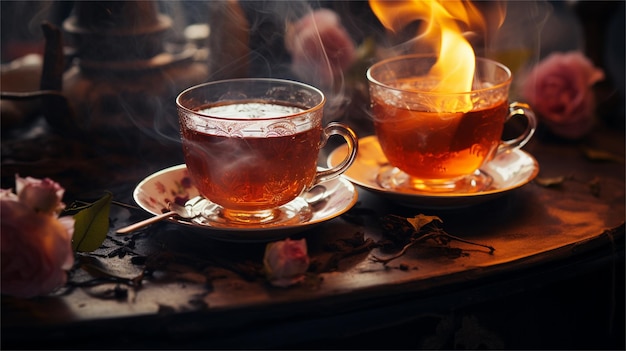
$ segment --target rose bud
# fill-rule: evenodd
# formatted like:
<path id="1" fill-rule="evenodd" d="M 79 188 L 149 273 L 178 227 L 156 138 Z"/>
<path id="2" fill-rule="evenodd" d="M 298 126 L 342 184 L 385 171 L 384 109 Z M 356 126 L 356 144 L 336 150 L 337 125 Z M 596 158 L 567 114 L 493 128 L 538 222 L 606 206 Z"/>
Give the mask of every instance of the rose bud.
<path id="1" fill-rule="evenodd" d="M 304 280 L 305 274 L 309 266 L 310 260 L 307 253 L 306 239 L 294 240 L 287 239 L 283 241 L 273 242 L 266 245 L 264 257 L 264 267 L 268 278 L 271 284 L 276 286 L 285 287 L 295 284 Z"/>

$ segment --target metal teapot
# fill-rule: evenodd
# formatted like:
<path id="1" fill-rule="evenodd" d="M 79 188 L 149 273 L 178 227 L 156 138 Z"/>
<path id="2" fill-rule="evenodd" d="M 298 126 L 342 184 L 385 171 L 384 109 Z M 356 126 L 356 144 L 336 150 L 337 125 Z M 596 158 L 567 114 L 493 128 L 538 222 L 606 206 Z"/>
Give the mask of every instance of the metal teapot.
<path id="1" fill-rule="evenodd" d="M 167 16 L 157 12 L 156 3 L 151 1 L 89 1 L 75 3 L 72 15 L 63 22 L 63 28 L 70 36 L 70 44 L 74 52 L 68 55 L 60 29 L 49 23 L 43 23 L 42 28 L 46 42 L 41 82 L 42 111 L 49 124 L 62 133 L 89 137 L 105 144 L 134 146 L 146 140 L 164 143 L 178 140 L 178 125 L 174 100 L 178 93 L 188 87 L 206 81 L 209 73 L 208 64 L 197 59 L 197 47 L 188 43 L 167 40 L 173 21 Z"/>

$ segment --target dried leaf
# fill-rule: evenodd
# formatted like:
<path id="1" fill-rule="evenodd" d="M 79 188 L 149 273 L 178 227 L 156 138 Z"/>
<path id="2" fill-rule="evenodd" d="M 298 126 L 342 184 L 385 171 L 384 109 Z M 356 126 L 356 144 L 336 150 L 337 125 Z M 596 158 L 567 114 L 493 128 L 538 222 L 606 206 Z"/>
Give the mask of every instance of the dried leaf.
<path id="1" fill-rule="evenodd" d="M 82 210 L 74 215 L 75 223 L 74 228 L 74 232 L 72 240 L 72 246 L 75 251 L 82 252 L 90 252 L 99 248 L 105 239 L 109 229 L 109 214 L 112 197 L 112 193 L 107 193 L 102 198 L 95 202 L 90 206 Z"/>
<path id="2" fill-rule="evenodd" d="M 404 219 L 414 228 L 414 232 L 409 241 L 404 245 L 400 251 L 388 257 L 384 258 L 372 255 L 371 260 L 386 265 L 390 262 L 404 255 L 409 248 L 419 243 L 429 240 L 433 241 L 442 248 L 454 255 L 448 257 L 459 257 L 464 254 L 462 249 L 454 248 L 449 248 L 449 242 L 453 240 L 469 244 L 483 247 L 489 249 L 489 254 L 493 254 L 495 248 L 488 245 L 472 242 L 459 237 L 448 234 L 445 230 L 436 227 L 430 228 L 425 234 L 417 235 L 423 227 L 436 220 L 443 224 L 443 222 L 438 216 L 429 216 L 420 214 L 412 218 L 408 218 L 392 215 L 385 216 L 389 220 Z M 403 232 L 407 228 L 402 228 Z"/>
<path id="3" fill-rule="evenodd" d="M 620 163 L 624 164 L 624 156 L 623 156 L 603 150 L 595 149 L 587 147 L 582 147 L 583 152 L 587 158 L 593 161 L 606 161 Z"/>
<path id="4" fill-rule="evenodd" d="M 421 228 L 430 223 L 436 220 L 440 222 L 440 223 L 444 223 L 443 222 L 439 217 L 435 216 L 429 216 L 421 214 L 418 215 L 412 218 L 407 218 L 406 220 L 412 225 L 416 232 L 419 232 Z"/>
<path id="5" fill-rule="evenodd" d="M 557 177 L 544 177 L 542 178 L 538 177 L 533 181 L 539 185 L 545 187 L 552 187 L 559 186 L 563 183 L 569 178 L 565 176 L 559 176 Z"/>
<path id="6" fill-rule="evenodd" d="M 81 269 L 82 269 L 94 278 L 94 279 L 78 282 L 73 281 L 69 283 L 74 286 L 91 287 L 109 283 L 124 284 L 130 286 L 137 287 L 141 285 L 144 274 L 142 271 L 138 276 L 130 278 L 120 277 L 110 272 L 101 261 L 93 257 L 80 255 L 78 259 Z"/>
<path id="7" fill-rule="evenodd" d="M 77 257 L 80 264 L 80 267 L 87 272 L 93 276 L 98 278 L 105 277 L 109 277 L 112 275 L 106 271 L 106 268 L 101 261 L 94 257 L 81 255 Z"/>

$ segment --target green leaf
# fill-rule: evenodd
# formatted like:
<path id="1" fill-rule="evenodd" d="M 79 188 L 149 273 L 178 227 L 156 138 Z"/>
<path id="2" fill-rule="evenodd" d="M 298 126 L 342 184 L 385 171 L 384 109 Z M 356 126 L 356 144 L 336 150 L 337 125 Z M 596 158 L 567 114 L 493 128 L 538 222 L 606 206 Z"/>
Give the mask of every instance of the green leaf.
<path id="1" fill-rule="evenodd" d="M 103 197 L 89 206 L 74 215 L 75 223 L 74 228 L 74 232 L 72 240 L 72 246 L 75 251 L 82 252 L 90 252 L 99 248 L 106 237 L 109 229 L 109 220 L 110 206 L 112 199 L 112 193 L 106 193 Z"/>
<path id="2" fill-rule="evenodd" d="M 412 225 L 416 232 L 419 232 L 422 227 L 430 223 L 435 220 L 440 221 L 438 222 L 443 223 L 443 221 L 437 216 L 429 216 L 421 214 L 418 215 L 412 218 L 407 218 L 406 220 Z"/>

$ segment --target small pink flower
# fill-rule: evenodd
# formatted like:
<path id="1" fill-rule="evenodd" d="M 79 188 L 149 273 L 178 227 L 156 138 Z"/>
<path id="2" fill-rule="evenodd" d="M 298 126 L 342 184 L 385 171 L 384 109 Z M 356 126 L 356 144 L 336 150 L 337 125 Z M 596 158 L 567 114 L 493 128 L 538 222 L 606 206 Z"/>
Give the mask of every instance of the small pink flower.
<path id="1" fill-rule="evenodd" d="M 282 287 L 286 287 L 302 281 L 305 277 L 304 275 L 309 267 L 310 261 L 307 252 L 306 239 L 294 240 L 287 239 L 283 241 L 273 242 L 266 245 L 264 257 L 264 267 L 269 280 L 272 285 Z"/>
<path id="2" fill-rule="evenodd" d="M 522 83 L 522 95 L 532 107 L 546 126 L 554 133 L 562 137 L 573 139 L 580 138 L 590 131 L 593 125 L 596 102 L 591 86 L 605 78 L 603 71 L 597 68 L 580 52 L 570 52 L 568 53 L 553 53 L 535 66 Z"/>
<path id="3" fill-rule="evenodd" d="M 334 78 L 352 65 L 356 59 L 356 48 L 355 44 L 341 23 L 338 15 L 330 9 L 319 9 L 304 17 L 295 23 L 287 27 L 285 38 L 285 45 L 292 58 L 292 71 L 301 78 L 313 84 L 325 86 L 332 84 Z"/>
<path id="4" fill-rule="evenodd" d="M 63 207 L 59 197 L 65 190 L 49 179 L 41 181 L 33 178 L 16 178 L 16 186 L 19 195 L 11 196 L 9 191 L 3 189 L 0 193 L 0 210 L 1 220 L 0 225 L 1 293 L 26 298 L 47 294 L 66 283 L 67 277 L 66 271 L 72 267 L 74 258 L 71 242 L 74 230 L 74 219 L 70 217 L 57 218 L 57 211 Z"/>

